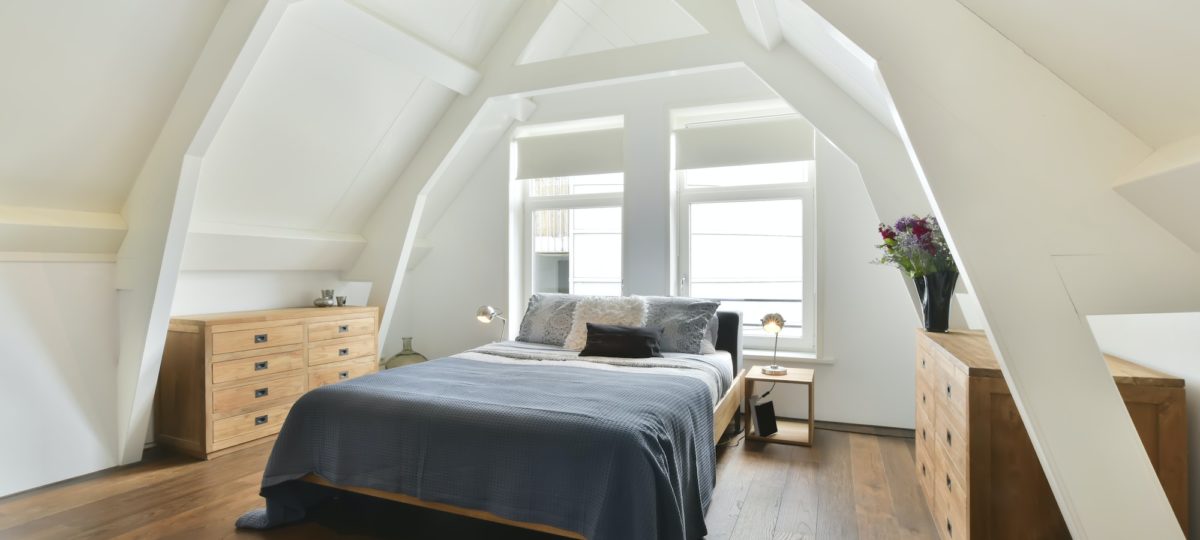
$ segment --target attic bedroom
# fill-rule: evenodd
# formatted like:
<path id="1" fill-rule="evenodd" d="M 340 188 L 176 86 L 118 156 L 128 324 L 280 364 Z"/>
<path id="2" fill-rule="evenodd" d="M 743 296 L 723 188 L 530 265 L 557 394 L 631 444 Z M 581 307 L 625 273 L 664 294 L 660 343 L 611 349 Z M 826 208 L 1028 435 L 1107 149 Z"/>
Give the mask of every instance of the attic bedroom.
<path id="1" fill-rule="evenodd" d="M 0 283 L 0 538 L 181 538 L 974 539 L 1200 537 L 1200 410 L 1190 395 L 1200 382 L 1200 70 L 1200 4 L 1162 1 L 800 0 L 4 0 L 0 8 Z"/>

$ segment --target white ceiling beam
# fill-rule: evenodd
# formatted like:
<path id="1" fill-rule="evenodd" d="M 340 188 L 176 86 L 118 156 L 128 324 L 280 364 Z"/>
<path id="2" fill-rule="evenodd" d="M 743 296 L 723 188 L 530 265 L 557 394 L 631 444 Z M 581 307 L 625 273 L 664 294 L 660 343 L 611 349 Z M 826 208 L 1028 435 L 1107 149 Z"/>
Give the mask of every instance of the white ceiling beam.
<path id="1" fill-rule="evenodd" d="M 737 0 L 737 5 L 745 28 L 758 43 L 768 50 L 772 50 L 781 43 L 783 37 L 775 0 Z"/>
<path id="2" fill-rule="evenodd" d="M 192 223 L 188 233 L 187 246 L 181 264 L 182 271 L 344 271 L 351 267 L 365 246 L 365 238 L 358 234 L 323 232 L 281 228 L 210 223 Z"/>
<path id="3" fill-rule="evenodd" d="M 307 0 L 291 10 L 306 22 L 388 59 L 403 69 L 421 74 L 449 89 L 463 95 L 471 93 L 478 85 L 481 75 L 476 69 L 432 45 L 372 13 L 344 0 Z"/>
<path id="4" fill-rule="evenodd" d="M 186 237 L 196 193 L 202 161 L 218 129 L 285 12 L 295 0 L 242 0 L 229 3 L 220 17 L 134 183 L 121 213 L 129 228 L 117 255 L 117 295 L 119 324 L 118 391 L 118 462 L 123 465 L 140 460 L 143 448 Z"/>
<path id="5" fill-rule="evenodd" d="M 528 97 L 595 86 L 619 84 L 655 77 L 729 68 L 741 64 L 741 59 L 715 36 L 703 34 L 676 39 L 518 65 L 487 80 L 481 91 L 491 96 L 512 95 Z"/>
<path id="6" fill-rule="evenodd" d="M 35 260 L 38 254 L 44 254 L 47 260 L 67 260 L 72 258 L 72 254 L 81 255 L 88 260 L 114 260 L 127 229 L 124 219 L 118 214 L 10 206 L 0 206 L 0 257 L 6 257 L 10 260 Z"/>

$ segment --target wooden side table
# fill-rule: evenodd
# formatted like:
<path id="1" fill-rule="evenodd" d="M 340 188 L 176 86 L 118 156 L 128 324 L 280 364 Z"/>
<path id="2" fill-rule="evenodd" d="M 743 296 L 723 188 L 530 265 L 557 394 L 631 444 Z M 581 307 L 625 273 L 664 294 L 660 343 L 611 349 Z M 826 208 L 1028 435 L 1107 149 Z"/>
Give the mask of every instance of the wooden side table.
<path id="1" fill-rule="evenodd" d="M 753 366 L 747 372 L 745 379 L 744 400 L 744 420 L 747 440 L 752 440 L 811 447 L 814 433 L 814 370 L 801 368 L 788 368 L 787 374 L 775 376 L 763 374 L 761 366 Z M 808 419 L 804 421 L 777 419 L 777 432 L 767 436 L 758 435 L 752 420 L 753 413 L 751 399 L 756 382 L 764 382 L 784 384 L 808 385 Z"/>

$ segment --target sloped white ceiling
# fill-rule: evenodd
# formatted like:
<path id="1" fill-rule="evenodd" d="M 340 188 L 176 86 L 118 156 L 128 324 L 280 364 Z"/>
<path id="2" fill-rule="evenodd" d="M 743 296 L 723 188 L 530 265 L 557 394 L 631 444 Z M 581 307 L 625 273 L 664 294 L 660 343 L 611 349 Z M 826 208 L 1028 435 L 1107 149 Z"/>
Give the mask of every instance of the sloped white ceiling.
<path id="1" fill-rule="evenodd" d="M 1200 22 L 1200 2 L 1180 0 L 1004 0 L 958 0 L 964 5 L 1152 147 L 1159 147 L 1200 133 Z"/>
<path id="2" fill-rule="evenodd" d="M 119 212 L 129 190 L 226 2 L 222 0 L 163 1 L 159 0 L 126 0 L 115 2 L 55 0 L 4 0 L 0 5 L 0 119 L 0 200 L 2 204 L 100 212 Z"/>
<path id="3" fill-rule="evenodd" d="M 522 57 L 522 64 L 680 38 L 704 33 L 704 29 L 671 0 L 559 0 L 535 35 Z"/>
<path id="4" fill-rule="evenodd" d="M 203 167 L 192 223 L 267 227 L 325 233 L 359 233 L 376 205 L 398 177 L 456 94 L 397 62 L 393 56 L 365 49 L 289 13 L 279 26 L 218 133 Z M 478 63 L 511 16 L 516 2 L 485 0 L 456 0 L 443 3 L 415 2 L 351 2 L 441 50 L 467 63 Z"/>

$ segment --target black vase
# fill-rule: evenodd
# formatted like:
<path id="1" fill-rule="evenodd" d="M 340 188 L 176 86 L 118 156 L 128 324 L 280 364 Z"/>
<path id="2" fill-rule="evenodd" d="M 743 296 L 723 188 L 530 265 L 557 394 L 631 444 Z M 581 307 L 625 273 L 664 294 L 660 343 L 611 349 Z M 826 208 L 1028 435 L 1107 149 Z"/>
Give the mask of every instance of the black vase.
<path id="1" fill-rule="evenodd" d="M 949 327 L 949 315 L 951 303 L 958 275 L 954 270 L 934 272 L 913 280 L 922 301 L 925 330 L 932 332 L 946 332 Z"/>

